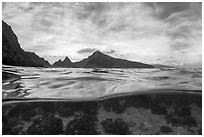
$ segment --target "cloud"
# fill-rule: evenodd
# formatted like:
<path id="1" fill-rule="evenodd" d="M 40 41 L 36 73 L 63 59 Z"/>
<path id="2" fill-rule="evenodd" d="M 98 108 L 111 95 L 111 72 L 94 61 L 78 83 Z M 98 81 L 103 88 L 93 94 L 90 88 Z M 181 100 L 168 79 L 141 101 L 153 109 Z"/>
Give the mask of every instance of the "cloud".
<path id="1" fill-rule="evenodd" d="M 190 6 L 190 3 L 186 2 L 175 2 L 177 3 L 173 2 L 162 2 L 160 3 L 156 3 L 154 4 L 156 8 L 157 9 L 155 9 L 160 18 L 166 18 L 170 16 L 171 14 L 181 12 L 187 10 L 189 10 Z"/>
<path id="2" fill-rule="evenodd" d="M 116 53 L 116 51 L 112 49 L 106 50 L 99 50 L 95 48 L 86 48 L 82 49 L 78 50 L 80 51 L 76 51 L 80 54 L 90 54 L 96 51 L 99 51 L 105 54 L 111 54 Z"/>
<path id="3" fill-rule="evenodd" d="M 97 50 L 94 48 L 85 48 L 83 49 L 82 49 L 78 51 L 77 52 L 81 54 L 86 53 L 91 53 Z"/>
<path id="4" fill-rule="evenodd" d="M 202 31 L 202 3 L 127 3 L 119 3 L 93 3 L 91 2 L 83 3 L 22 3 L 3 3 L 2 19 L 11 25 L 18 37 L 22 48 L 29 51 L 33 51 L 42 56 L 67 56 L 73 61 L 78 61 L 86 57 L 90 53 L 96 50 L 96 49 L 114 57 L 118 57 L 135 61 L 139 61 L 149 63 L 166 63 L 169 65 L 176 63 L 178 64 L 183 63 L 189 64 L 194 62 L 201 63 Z M 169 57 L 175 57 L 172 59 Z"/>
<path id="5" fill-rule="evenodd" d="M 105 54 L 111 54 L 116 53 L 116 51 L 112 49 L 108 50 L 110 51 L 104 51 Z"/>

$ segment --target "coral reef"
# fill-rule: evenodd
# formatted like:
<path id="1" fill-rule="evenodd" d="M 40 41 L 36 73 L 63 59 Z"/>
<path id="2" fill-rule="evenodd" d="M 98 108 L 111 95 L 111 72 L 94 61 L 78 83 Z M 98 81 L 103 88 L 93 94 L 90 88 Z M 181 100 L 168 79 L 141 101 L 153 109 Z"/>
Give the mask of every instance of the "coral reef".
<path id="1" fill-rule="evenodd" d="M 115 119 L 113 122 L 112 118 L 107 118 L 106 120 L 102 121 L 101 125 L 103 125 L 103 127 L 106 133 L 119 135 L 123 135 L 130 134 L 129 128 L 128 124 L 121 119 L 117 118 L 119 119 Z"/>

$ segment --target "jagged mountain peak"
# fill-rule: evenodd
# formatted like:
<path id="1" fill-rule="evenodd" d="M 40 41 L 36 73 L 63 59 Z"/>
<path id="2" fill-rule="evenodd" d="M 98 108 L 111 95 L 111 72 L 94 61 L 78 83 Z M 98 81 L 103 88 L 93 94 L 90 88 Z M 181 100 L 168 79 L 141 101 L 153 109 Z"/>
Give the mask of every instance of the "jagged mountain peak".
<path id="1" fill-rule="evenodd" d="M 66 56 L 64 60 L 63 59 L 63 63 L 65 60 L 66 62 L 69 61 L 70 63 L 70 59 Z"/>
<path id="2" fill-rule="evenodd" d="M 52 66 L 54 67 L 58 67 L 69 68 L 74 68 L 75 66 L 70 60 L 67 56 L 66 56 L 64 60 L 63 61 L 60 59 L 54 63 L 53 64 Z"/>
<path id="3" fill-rule="evenodd" d="M 103 53 L 99 51 L 95 51 L 92 55 L 105 55 Z"/>
<path id="4" fill-rule="evenodd" d="M 135 62 L 122 59 L 112 57 L 103 53 L 99 51 L 95 51 L 94 53 L 87 58 L 79 62 L 75 62 L 75 66 L 79 67 L 88 68 L 153 68 L 153 66 L 148 64 L 144 64 L 139 62 Z"/>
<path id="5" fill-rule="evenodd" d="M 105 54 L 99 51 L 95 51 L 91 56 L 88 57 L 98 57 L 107 56 Z"/>

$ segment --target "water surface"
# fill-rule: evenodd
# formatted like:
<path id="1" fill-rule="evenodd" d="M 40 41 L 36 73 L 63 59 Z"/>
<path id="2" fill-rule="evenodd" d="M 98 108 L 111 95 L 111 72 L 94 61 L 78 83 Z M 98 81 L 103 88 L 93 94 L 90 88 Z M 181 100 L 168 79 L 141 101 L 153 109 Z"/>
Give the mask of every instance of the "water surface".
<path id="1" fill-rule="evenodd" d="M 145 93 L 162 92 L 201 92 L 202 88 L 202 69 L 184 69 L 172 68 L 160 69 L 156 68 L 152 69 L 96 69 L 72 68 L 44 68 L 9 66 L 3 65 L 3 77 L 2 84 L 3 94 L 3 99 L 20 98 L 44 98 L 77 99 L 94 99 L 106 96 L 124 94 L 132 93 L 137 94 Z"/>

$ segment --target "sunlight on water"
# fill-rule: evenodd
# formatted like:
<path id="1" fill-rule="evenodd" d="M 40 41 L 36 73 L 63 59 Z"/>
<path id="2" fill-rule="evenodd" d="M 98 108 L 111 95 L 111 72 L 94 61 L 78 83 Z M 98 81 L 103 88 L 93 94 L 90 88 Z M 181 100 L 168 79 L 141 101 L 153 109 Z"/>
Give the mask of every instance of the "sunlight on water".
<path id="1" fill-rule="evenodd" d="M 128 93 L 132 92 L 136 93 L 153 92 L 187 91 L 189 92 L 200 91 L 202 90 L 202 70 L 195 70 L 191 69 L 187 70 L 181 69 L 139 69 L 101 69 L 93 70 L 95 69 L 72 68 L 42 68 L 7 66 L 3 65 L 3 82 L 2 86 L 3 90 L 3 98 L 58 98 L 65 98 L 72 99 L 79 98 L 83 99 L 88 98 L 96 98 L 111 95 L 123 93 Z"/>

